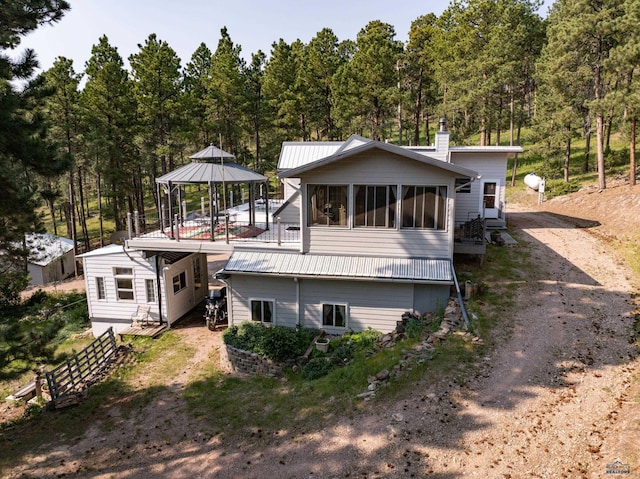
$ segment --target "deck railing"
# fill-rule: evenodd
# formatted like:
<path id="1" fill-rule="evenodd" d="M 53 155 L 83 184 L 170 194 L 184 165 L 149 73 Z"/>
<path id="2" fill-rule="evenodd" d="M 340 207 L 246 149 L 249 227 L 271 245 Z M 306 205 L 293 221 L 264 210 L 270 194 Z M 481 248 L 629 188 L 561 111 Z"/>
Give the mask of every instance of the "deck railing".
<path id="1" fill-rule="evenodd" d="M 275 243 L 279 245 L 286 243 L 296 243 L 300 241 L 300 224 L 282 223 L 279 217 L 269 223 L 257 221 L 254 223 L 238 220 L 232 215 L 221 215 L 213 219 L 194 213 L 188 214 L 184 220 L 175 215 L 171 221 L 166 220 L 162 226 L 157 218 L 146 218 L 136 213 L 128 215 L 128 230 L 129 240 L 137 237 L 167 239 L 178 241 L 205 241 L 230 243 L 235 242 L 252 242 Z"/>

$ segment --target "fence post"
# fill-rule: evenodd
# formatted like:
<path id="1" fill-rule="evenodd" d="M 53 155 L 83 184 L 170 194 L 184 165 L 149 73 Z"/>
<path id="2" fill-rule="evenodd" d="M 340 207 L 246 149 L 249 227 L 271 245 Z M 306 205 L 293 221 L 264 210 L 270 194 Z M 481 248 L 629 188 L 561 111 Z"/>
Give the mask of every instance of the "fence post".
<path id="1" fill-rule="evenodd" d="M 229 244 L 229 213 L 227 212 L 225 212 L 225 227 L 226 243 Z"/>
<path id="2" fill-rule="evenodd" d="M 174 214 L 174 222 L 176 226 L 176 241 L 180 242 L 180 236 L 179 229 L 180 225 L 178 223 L 178 215 L 176 214 Z"/>

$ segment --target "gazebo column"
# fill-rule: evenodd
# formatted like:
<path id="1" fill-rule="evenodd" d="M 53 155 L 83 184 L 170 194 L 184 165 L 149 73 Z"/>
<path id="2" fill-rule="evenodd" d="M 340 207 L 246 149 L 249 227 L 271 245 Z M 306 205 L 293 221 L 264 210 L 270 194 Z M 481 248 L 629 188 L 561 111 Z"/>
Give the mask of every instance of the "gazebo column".
<path id="1" fill-rule="evenodd" d="M 173 216 L 174 218 L 173 207 L 172 195 L 173 189 L 173 184 L 170 180 L 168 183 L 168 189 L 169 191 L 168 195 L 169 215 L 170 231 L 170 235 L 171 239 L 175 239 L 174 229 Z"/>
<path id="2" fill-rule="evenodd" d="M 157 203 L 157 212 L 159 221 L 160 229 L 163 233 L 164 232 L 163 209 L 163 203 L 164 197 L 163 190 L 160 183 L 156 183 Z"/>
<path id="3" fill-rule="evenodd" d="M 211 232 L 210 237 L 210 241 L 215 241 L 215 215 L 216 215 L 214 202 L 213 201 L 214 194 L 213 187 L 213 183 L 209 180 L 208 187 L 209 201 L 210 223 Z"/>
<path id="4" fill-rule="evenodd" d="M 255 202 L 254 185 L 253 183 L 249 183 L 249 225 L 251 226 L 255 224 Z"/>
<path id="5" fill-rule="evenodd" d="M 269 228 L 269 196 L 268 179 L 265 183 L 265 199 L 264 197 L 265 203 L 265 213 L 266 229 L 268 232 Z"/>

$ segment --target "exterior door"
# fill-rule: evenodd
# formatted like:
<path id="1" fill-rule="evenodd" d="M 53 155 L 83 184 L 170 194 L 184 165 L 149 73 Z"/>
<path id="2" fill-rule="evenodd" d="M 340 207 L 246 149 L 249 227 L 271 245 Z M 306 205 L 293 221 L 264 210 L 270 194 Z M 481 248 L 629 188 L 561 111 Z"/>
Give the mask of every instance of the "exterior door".
<path id="1" fill-rule="evenodd" d="M 481 209 L 484 213 L 484 218 L 494 219 L 499 217 L 500 187 L 500 183 L 496 180 L 484 180 L 482 183 L 482 188 Z"/>

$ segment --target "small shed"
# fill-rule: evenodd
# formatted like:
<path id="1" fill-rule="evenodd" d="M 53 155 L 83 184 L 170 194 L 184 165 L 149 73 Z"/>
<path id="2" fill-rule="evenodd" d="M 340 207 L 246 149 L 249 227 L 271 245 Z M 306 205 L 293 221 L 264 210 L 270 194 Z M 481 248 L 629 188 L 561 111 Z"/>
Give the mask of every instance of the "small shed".
<path id="1" fill-rule="evenodd" d="M 146 313 L 147 324 L 170 326 L 176 321 L 203 301 L 208 292 L 207 269 L 206 255 L 201 253 L 179 252 L 149 252 L 130 249 L 120 245 L 110 245 L 82 255 L 88 305 L 93 334 L 97 338 L 112 326 L 116 334 L 132 326 L 136 316 L 142 308 Z"/>
<path id="2" fill-rule="evenodd" d="M 30 285 L 40 285 L 63 280 L 75 274 L 75 258 L 73 240 L 49 234 L 32 233 L 27 235 L 25 239 L 29 254 L 27 267 L 30 278 Z"/>

